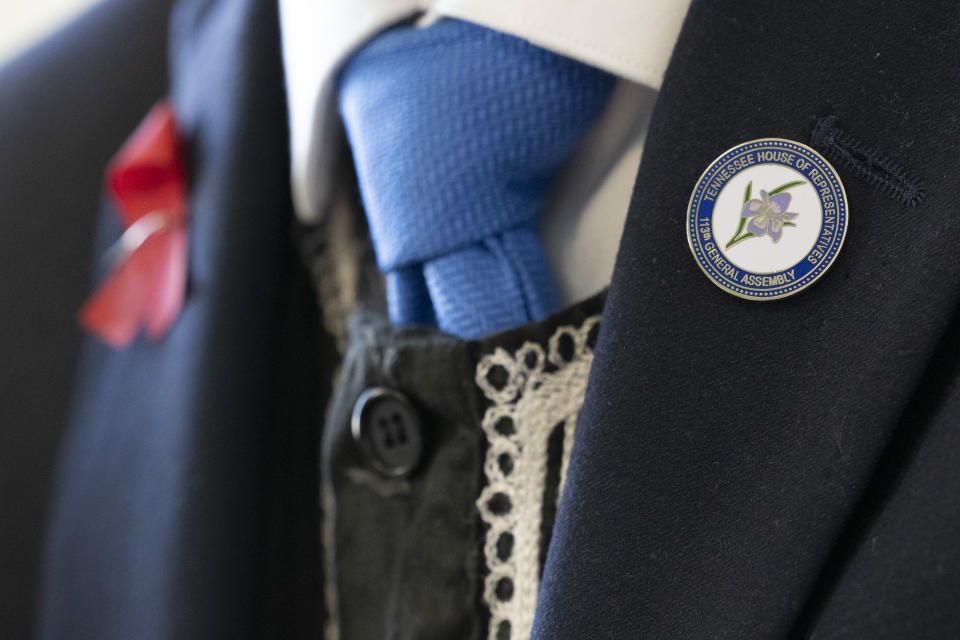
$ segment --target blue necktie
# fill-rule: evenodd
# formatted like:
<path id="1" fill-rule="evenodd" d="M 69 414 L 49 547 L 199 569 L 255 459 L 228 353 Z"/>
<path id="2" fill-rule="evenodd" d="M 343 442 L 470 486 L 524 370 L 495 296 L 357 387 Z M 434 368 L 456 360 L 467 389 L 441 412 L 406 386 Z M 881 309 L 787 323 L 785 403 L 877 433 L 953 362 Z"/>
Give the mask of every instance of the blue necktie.
<path id="1" fill-rule="evenodd" d="M 614 83 L 613 76 L 508 35 L 459 20 L 444 19 L 424 28 L 405 26 L 388 31 L 359 51 L 343 69 L 340 79 L 340 108 L 350 144 L 379 268 L 386 274 L 388 305 L 394 323 L 435 325 L 462 338 L 474 338 L 543 318 L 557 309 L 557 295 L 537 233 L 537 215 L 547 190 L 563 162 L 577 146 L 605 104 Z"/>

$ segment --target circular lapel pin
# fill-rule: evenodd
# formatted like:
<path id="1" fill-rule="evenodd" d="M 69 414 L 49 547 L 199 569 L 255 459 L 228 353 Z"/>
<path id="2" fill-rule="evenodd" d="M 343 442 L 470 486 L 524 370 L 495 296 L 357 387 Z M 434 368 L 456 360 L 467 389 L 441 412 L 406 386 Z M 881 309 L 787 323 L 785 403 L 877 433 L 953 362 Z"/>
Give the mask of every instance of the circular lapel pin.
<path id="1" fill-rule="evenodd" d="M 697 182 L 690 200 L 687 216 L 687 235 L 690 247 L 699 266 L 716 285 L 733 295 L 754 300 L 771 300 L 790 296 L 811 285 L 832 265 L 843 244 L 848 224 L 848 207 L 844 188 L 835 170 L 819 153 L 801 143 L 768 137 L 734 146 L 712 162 Z"/>

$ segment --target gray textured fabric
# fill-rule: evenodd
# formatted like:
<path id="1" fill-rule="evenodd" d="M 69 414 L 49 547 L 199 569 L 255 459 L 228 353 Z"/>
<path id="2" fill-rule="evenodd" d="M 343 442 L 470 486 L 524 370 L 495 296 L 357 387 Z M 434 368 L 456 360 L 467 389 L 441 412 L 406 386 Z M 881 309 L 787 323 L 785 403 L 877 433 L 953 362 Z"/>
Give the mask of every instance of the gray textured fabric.
<path id="1" fill-rule="evenodd" d="M 481 433 L 476 424 L 477 400 L 468 387 L 470 379 L 465 344 L 445 334 L 425 328 L 394 328 L 372 314 L 355 315 L 350 328 L 351 343 L 344 362 L 341 383 L 332 400 L 323 436 L 322 463 L 325 538 L 334 542 L 325 550 L 326 569 L 334 578 L 339 605 L 334 610 L 343 638 L 472 638 L 477 636 L 476 589 L 480 585 L 478 527 L 473 503 L 479 491 Z M 405 393 L 419 410 L 428 446 L 419 468 L 408 478 L 385 478 L 367 464 L 350 434 L 350 418 L 357 398 L 367 387 L 388 387 Z"/>
<path id="2" fill-rule="evenodd" d="M 480 420 L 488 404 L 475 381 L 478 360 L 500 348 L 511 352 L 531 341 L 544 348 L 559 325 L 579 324 L 588 316 L 599 313 L 605 298 L 602 293 L 538 323 L 514 329 L 477 341 L 464 341 L 433 328 L 392 326 L 381 313 L 358 311 L 349 319 L 349 344 L 322 433 L 321 492 L 327 626 L 336 626 L 342 640 L 378 638 L 467 640 L 486 636 L 488 612 L 482 601 L 482 587 L 486 570 L 482 552 L 485 529 L 475 504 L 486 481 L 482 468 L 486 442 Z M 351 434 L 351 415 L 363 391 L 373 387 L 384 387 L 403 393 L 419 411 L 426 446 L 420 464 L 409 477 L 391 478 L 377 471 Z M 546 532 L 552 523 L 552 504 L 547 512 Z"/>

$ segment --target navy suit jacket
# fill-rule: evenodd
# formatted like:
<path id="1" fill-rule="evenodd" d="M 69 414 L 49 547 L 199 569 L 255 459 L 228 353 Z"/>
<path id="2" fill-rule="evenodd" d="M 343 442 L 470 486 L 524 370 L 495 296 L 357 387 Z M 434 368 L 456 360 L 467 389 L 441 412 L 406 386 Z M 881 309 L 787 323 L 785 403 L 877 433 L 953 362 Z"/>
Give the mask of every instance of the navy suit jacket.
<path id="1" fill-rule="evenodd" d="M 630 205 L 566 483 L 546 560 L 534 638 L 950 638 L 960 636 L 960 430 L 958 302 L 960 263 L 956 258 L 954 184 L 960 172 L 960 119 L 957 115 L 960 14 L 953 3 L 694 1 L 664 79 Z M 3 384 L 15 400 L 2 406 L 5 439 L 30 431 L 30 441 L 6 446 L 3 491 L 16 498 L 8 513 L 19 521 L 45 499 L 44 473 L 66 409 L 74 341 L 71 316 L 87 285 L 84 271 L 100 173 L 108 157 L 156 98 L 171 94 L 187 146 L 191 218 L 190 301 L 167 338 L 116 351 L 88 341 L 83 350 L 46 529 L 39 630 L 42 638 L 318 637 L 322 616 L 318 570 L 316 434 L 336 357 L 330 338 L 320 332 L 316 304 L 292 249 L 286 126 L 276 6 L 255 0 L 182 0 L 173 7 L 139 0 L 105 4 L 66 34 L 3 71 L 0 107 L 5 174 L 22 178 L 3 182 L 3 273 L 25 273 L 3 281 L 5 347 L 11 355 Z M 831 271 L 811 289 L 788 300 L 761 304 L 727 296 L 705 278 L 690 257 L 683 226 L 690 190 L 709 161 L 734 144 L 761 137 L 782 137 L 810 144 L 838 165 L 852 212 L 845 247 Z M 11 545 L 2 551 L 24 576 L 37 554 L 35 513 L 3 535 L 29 551 L 21 561 Z M 98 224 L 101 248 L 120 233 L 113 212 L 103 204 Z M 16 596 L 11 628 L 23 629 L 32 598 Z M 903 181 L 923 187 L 905 196 Z"/>

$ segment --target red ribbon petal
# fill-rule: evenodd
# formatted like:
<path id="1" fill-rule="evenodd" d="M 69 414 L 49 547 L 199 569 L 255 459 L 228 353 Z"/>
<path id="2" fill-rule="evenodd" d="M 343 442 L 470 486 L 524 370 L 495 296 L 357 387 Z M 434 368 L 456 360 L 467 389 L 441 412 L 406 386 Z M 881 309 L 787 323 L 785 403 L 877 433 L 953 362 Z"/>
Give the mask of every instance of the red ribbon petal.
<path id="1" fill-rule="evenodd" d="M 148 214 L 160 215 L 165 223 L 161 229 L 153 228 L 147 237 L 128 253 L 120 256 L 105 280 L 81 308 L 79 318 L 80 324 L 114 347 L 127 346 L 143 327 L 152 339 L 164 335 L 178 315 L 184 301 L 187 269 L 186 185 L 172 107 L 167 101 L 156 106 L 111 161 L 106 176 L 107 187 L 126 230 Z"/>

